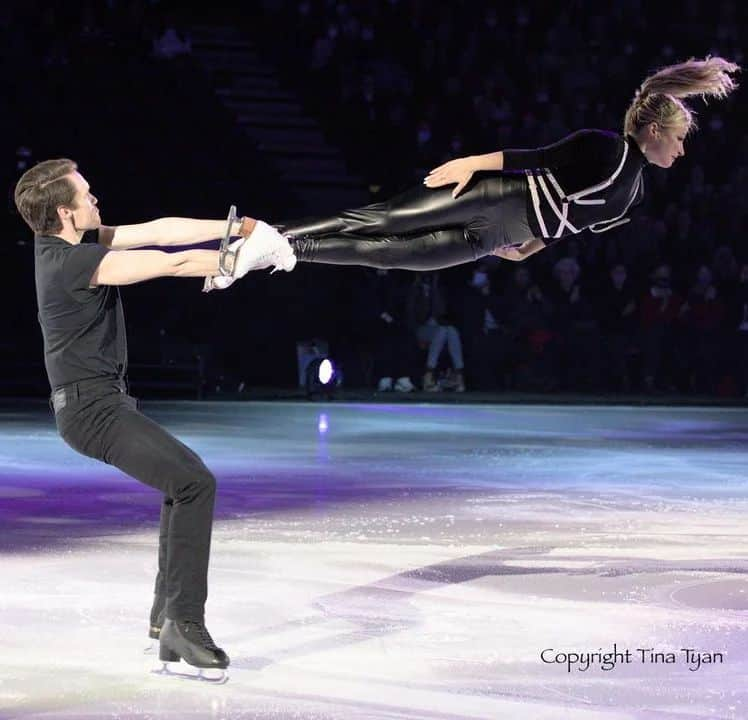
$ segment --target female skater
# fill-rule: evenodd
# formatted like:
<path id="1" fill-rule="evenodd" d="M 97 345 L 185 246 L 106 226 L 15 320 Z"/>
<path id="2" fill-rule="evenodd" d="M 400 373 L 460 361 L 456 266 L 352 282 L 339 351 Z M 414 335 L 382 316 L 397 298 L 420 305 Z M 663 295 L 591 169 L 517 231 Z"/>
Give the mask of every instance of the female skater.
<path id="1" fill-rule="evenodd" d="M 684 140 L 697 126 L 692 112 L 682 99 L 694 95 L 723 98 L 738 86 L 730 76 L 741 68 L 719 56 L 668 66 L 643 81 L 625 115 L 622 135 L 597 129 L 580 130 L 551 145 L 532 150 L 508 150 L 452 160 L 430 171 L 422 187 L 413 188 L 388 201 L 346 211 L 332 217 L 278 225 L 278 229 L 286 235 L 299 261 L 395 269 L 434 270 L 470 261 L 491 254 L 513 261 L 521 261 L 557 240 L 588 228 L 597 234 L 629 221 L 627 214 L 643 198 L 642 169 L 649 163 L 668 169 L 684 152 Z"/>

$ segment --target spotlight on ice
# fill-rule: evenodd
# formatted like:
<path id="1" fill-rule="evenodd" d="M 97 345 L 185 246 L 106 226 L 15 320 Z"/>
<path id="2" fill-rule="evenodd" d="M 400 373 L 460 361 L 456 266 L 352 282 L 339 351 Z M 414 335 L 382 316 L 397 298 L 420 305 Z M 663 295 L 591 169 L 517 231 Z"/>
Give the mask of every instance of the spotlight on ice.
<path id="1" fill-rule="evenodd" d="M 334 364 L 327 358 L 320 363 L 318 371 L 318 379 L 321 384 L 326 385 L 331 381 L 334 375 Z"/>
<path id="2" fill-rule="evenodd" d="M 308 363 L 305 373 L 306 379 L 305 384 L 308 397 L 323 397 L 331 399 L 341 384 L 341 376 L 340 371 L 335 362 L 328 357 L 323 356 L 315 358 Z"/>

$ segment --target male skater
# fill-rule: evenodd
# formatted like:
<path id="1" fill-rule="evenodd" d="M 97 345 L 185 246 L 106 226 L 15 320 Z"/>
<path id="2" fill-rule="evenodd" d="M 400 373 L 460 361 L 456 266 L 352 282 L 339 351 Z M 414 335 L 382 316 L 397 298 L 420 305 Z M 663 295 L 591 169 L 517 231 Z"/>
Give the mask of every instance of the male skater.
<path id="1" fill-rule="evenodd" d="M 225 669 L 230 661 L 225 652 L 214 644 L 204 622 L 210 542 L 216 485 L 214 476 L 194 452 L 136 409 L 136 401 L 128 395 L 125 379 L 127 362 L 125 324 L 118 286 L 166 276 L 230 279 L 270 265 L 291 271 L 296 261 L 287 241 L 264 222 L 244 217 L 232 224 L 231 235 L 241 236 L 223 252 L 199 249 L 170 253 L 157 250 L 134 250 L 141 246 L 191 245 L 222 236 L 226 221 L 165 218 L 142 224 L 108 227 L 102 225 L 96 198 L 74 162 L 65 158 L 41 162 L 24 173 L 15 187 L 15 203 L 20 213 L 35 234 L 35 275 L 40 324 L 44 341 L 45 362 L 58 431 L 67 444 L 80 453 L 111 464 L 136 479 L 165 493 L 161 513 L 158 572 L 151 618 L 151 636 L 160 637 L 160 660 L 173 662 L 182 659 L 195 667 Z"/>

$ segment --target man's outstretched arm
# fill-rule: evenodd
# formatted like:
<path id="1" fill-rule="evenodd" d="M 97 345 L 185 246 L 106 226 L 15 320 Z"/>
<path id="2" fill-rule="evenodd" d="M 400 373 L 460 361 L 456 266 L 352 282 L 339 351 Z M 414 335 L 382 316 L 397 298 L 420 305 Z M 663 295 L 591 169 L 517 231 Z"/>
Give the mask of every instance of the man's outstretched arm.
<path id="1" fill-rule="evenodd" d="M 90 286 L 107 285 L 128 285 L 160 277 L 208 277 L 219 273 L 219 251 L 198 249 L 172 253 L 155 250 L 110 251 L 105 255 L 91 277 Z"/>
<path id="2" fill-rule="evenodd" d="M 261 269 L 274 265 L 276 269 L 292 270 L 296 263 L 296 259 L 287 240 L 275 230 L 263 222 L 245 218 L 239 230 L 242 237 L 230 243 L 224 253 L 216 250 L 194 249 L 172 252 L 151 249 L 145 250 L 106 250 L 100 245 L 86 244 L 76 249 L 78 253 L 88 253 L 92 251 L 101 257 L 95 271 L 86 275 L 78 274 L 84 286 L 92 287 L 100 285 L 128 285 L 160 277 L 200 277 L 211 278 L 210 288 L 214 286 L 214 278 L 219 275 L 225 282 L 224 288 L 253 269 Z"/>
<path id="3" fill-rule="evenodd" d="M 166 217 L 143 223 L 114 226 L 101 226 L 99 233 L 99 243 L 113 250 L 125 250 L 149 246 L 188 246 L 223 237 L 227 226 L 226 220 L 208 220 L 173 217 Z M 241 235 L 241 219 L 237 219 L 232 228 L 231 235 Z"/>

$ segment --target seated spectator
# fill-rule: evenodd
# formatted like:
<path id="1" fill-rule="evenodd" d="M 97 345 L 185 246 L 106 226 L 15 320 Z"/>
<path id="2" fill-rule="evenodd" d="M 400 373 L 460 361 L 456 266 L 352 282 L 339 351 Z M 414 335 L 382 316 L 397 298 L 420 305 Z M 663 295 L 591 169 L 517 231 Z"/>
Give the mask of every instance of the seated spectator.
<path id="1" fill-rule="evenodd" d="M 191 41 L 188 35 L 180 33 L 172 24 L 167 24 L 160 36 L 154 38 L 153 43 L 153 52 L 155 56 L 165 59 L 170 60 L 181 55 L 190 54 L 192 49 L 191 45 Z"/>
<path id="2" fill-rule="evenodd" d="M 438 273 L 417 273 L 408 294 L 407 304 L 409 324 L 415 331 L 417 340 L 421 347 L 428 348 L 426 367 L 422 387 L 427 392 L 439 391 L 441 387 L 437 381 L 435 373 L 442 351 L 447 346 L 454 373 L 454 387 L 457 392 L 465 392 L 464 367 L 461 337 L 455 325 L 448 319 L 446 301 L 440 286 Z"/>
<path id="3" fill-rule="evenodd" d="M 355 328 L 355 336 L 359 341 L 360 346 L 372 359 L 372 367 L 379 391 L 410 392 L 415 389 L 410 376 L 416 365 L 416 344 L 405 322 L 405 294 L 399 274 L 395 271 L 366 269 L 361 269 L 359 281 L 354 286 L 353 311 L 352 317 Z"/>
<path id="4" fill-rule="evenodd" d="M 529 390 L 542 390 L 551 389 L 555 384 L 555 377 L 553 367 L 552 344 L 553 335 L 551 329 L 552 307 L 548 299 L 538 285 L 534 283 L 528 267 L 520 266 L 513 272 L 513 282 L 503 294 L 504 321 L 508 332 L 510 365 L 512 369 L 507 375 L 506 384 Z"/>
<path id="5" fill-rule="evenodd" d="M 568 256 L 559 260 L 552 269 L 555 282 L 549 294 L 553 307 L 554 342 L 557 362 L 556 366 L 560 389 L 565 390 L 591 389 L 598 386 L 600 347 L 597 322 L 592 305 L 580 283 L 581 268 L 575 259 Z"/>
<path id="6" fill-rule="evenodd" d="M 682 297 L 672 289 L 671 266 L 661 263 L 650 276 L 650 286 L 639 302 L 639 320 L 640 338 L 643 355 L 643 367 L 645 388 L 650 391 L 660 388 L 665 384 L 667 390 L 675 390 L 674 381 L 679 364 L 677 349 L 680 345 L 681 338 L 680 331 L 682 318 L 687 308 Z"/>
<path id="7" fill-rule="evenodd" d="M 737 364 L 736 374 L 741 385 L 743 395 L 748 398 L 748 262 L 741 266 L 739 278 L 739 285 L 734 297 L 734 304 L 731 309 L 730 318 L 732 322 L 731 327 L 737 347 L 737 351 L 734 355 Z"/>
<path id="8" fill-rule="evenodd" d="M 637 303 L 628 276 L 626 265 L 616 264 L 610 270 L 608 282 L 603 286 L 598 307 L 599 324 L 602 334 L 603 354 L 602 369 L 605 379 L 605 386 L 618 391 L 622 390 L 627 391 L 631 389 L 631 378 L 629 360 L 634 349 Z"/>
<path id="9" fill-rule="evenodd" d="M 493 292 L 486 265 L 478 264 L 472 274 L 468 288 L 461 292 L 462 320 L 461 328 L 470 362 L 472 380 L 470 385 L 485 390 L 494 389 L 501 385 L 507 364 L 509 348 L 508 332 L 503 323 L 503 311 L 501 299 Z"/>
<path id="10" fill-rule="evenodd" d="M 732 249 L 726 245 L 722 245 L 717 248 L 714 254 L 711 267 L 713 278 L 713 283 L 719 296 L 726 305 L 731 305 L 734 299 L 734 294 L 738 291 L 740 267 Z"/>
<path id="11" fill-rule="evenodd" d="M 684 314 L 688 336 L 687 349 L 691 373 L 691 388 L 697 392 L 714 392 L 724 369 L 722 361 L 724 355 L 721 341 L 724 316 L 724 307 L 715 287 L 711 270 L 703 264 L 698 270 L 696 280 L 689 292 L 687 305 Z"/>

